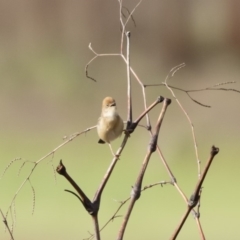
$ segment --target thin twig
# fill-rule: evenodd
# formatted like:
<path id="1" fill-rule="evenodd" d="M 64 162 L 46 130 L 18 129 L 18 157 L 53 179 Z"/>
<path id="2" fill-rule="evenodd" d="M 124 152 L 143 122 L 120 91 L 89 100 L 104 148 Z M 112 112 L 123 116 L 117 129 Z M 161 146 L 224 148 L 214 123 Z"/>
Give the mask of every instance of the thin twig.
<path id="1" fill-rule="evenodd" d="M 125 31 L 126 25 L 128 22 L 132 15 L 140 4 L 141 4 L 142 0 L 140 0 L 136 6 L 134 8 L 129 15 L 129 16 L 125 23 L 123 21 L 121 13 L 122 11 L 122 0 L 118 0 L 119 4 L 120 14 L 120 22 L 122 29 L 121 39 L 120 50 L 120 56 L 122 57 L 126 64 L 127 64 L 127 58 L 124 56 L 123 51 L 124 40 L 124 36 L 126 33 Z M 143 98 L 144 108 L 146 111 L 147 107 L 146 96 L 145 92 L 145 88 L 139 77 L 138 77 L 136 73 L 132 68 L 130 65 L 130 70 L 133 75 L 139 84 L 142 90 Z M 149 116 L 150 115 L 146 114 L 147 127 L 150 128 L 150 121 Z"/>
<path id="2" fill-rule="evenodd" d="M 6 172 L 13 163 L 19 160 L 22 160 L 22 158 L 16 158 L 11 161 L 10 162 L 5 168 L 2 173 L 0 178 L 1 180 L 4 176 Z"/>
<path id="3" fill-rule="evenodd" d="M 192 97 L 189 93 L 194 92 L 209 91 L 213 90 L 224 91 L 233 91 L 239 93 L 240 93 L 240 91 L 236 89 L 222 88 L 217 88 L 217 86 L 223 85 L 237 83 L 235 82 L 223 82 L 225 83 L 220 83 L 216 84 L 212 87 L 208 87 L 199 89 L 186 90 L 178 87 L 173 86 L 168 84 L 168 86 L 172 89 L 174 89 L 180 91 L 185 92 L 190 99 L 201 106 L 210 108 L 212 106 L 204 104 L 198 101 Z M 153 84 L 144 84 L 145 87 L 151 87 L 162 86 L 166 86 L 165 82 L 161 83 Z"/>
<path id="4" fill-rule="evenodd" d="M 81 132 L 75 134 L 68 139 L 64 142 L 58 146 L 50 152 L 35 162 L 34 161 L 34 165 L 30 171 L 30 173 L 28 175 L 19 187 L 15 193 L 11 201 L 9 206 L 8 206 L 6 214 L 7 214 L 16 198 L 23 187 L 30 178 L 33 173 L 35 169 L 38 165 L 40 163 L 45 159 L 53 154 L 61 148 L 82 134 L 87 132 L 97 127 L 95 126 L 88 128 Z"/>
<path id="5" fill-rule="evenodd" d="M 12 232 L 9 227 L 8 224 L 7 220 L 4 215 L 1 209 L 0 210 L 2 217 L 4 223 L 8 231 L 11 238 L 11 240 L 15 240 L 14 239 Z"/>
<path id="6" fill-rule="evenodd" d="M 129 8 L 123 7 L 121 8 L 124 9 L 125 9 L 130 17 L 135 27 L 137 26 L 133 16 L 128 9 Z M 125 19 L 126 17 L 125 15 L 122 10 L 122 15 Z"/>
<path id="7" fill-rule="evenodd" d="M 147 109 L 147 103 L 146 98 L 145 87 L 144 85 L 136 73 L 130 65 L 130 70 L 132 74 L 133 75 L 140 86 L 142 90 L 143 99 L 144 109 Z M 151 127 L 149 115 L 147 113 L 146 116 L 146 122 L 147 122 L 146 124 L 149 129 Z M 123 59 L 125 63 L 127 63 L 127 59 L 122 55 L 121 56 Z"/>
<path id="8" fill-rule="evenodd" d="M 35 190 L 29 178 L 28 181 L 30 185 L 32 191 L 33 197 L 33 202 L 32 211 L 32 215 L 33 215 L 35 208 L 35 203 L 36 199 Z"/>
<path id="9" fill-rule="evenodd" d="M 177 66 L 172 69 L 171 70 L 167 76 L 164 82 L 165 83 L 168 90 L 170 91 L 172 95 L 175 99 L 180 108 L 185 115 L 191 127 L 192 134 L 194 145 L 197 162 L 198 172 L 198 176 L 200 179 L 201 173 L 201 167 L 200 162 L 201 164 L 199 157 L 197 143 L 195 133 L 194 126 L 188 114 L 176 96 L 171 88 L 168 86 L 167 82 L 171 76 L 172 78 L 176 72 L 185 66 L 185 64 L 184 63 Z"/>

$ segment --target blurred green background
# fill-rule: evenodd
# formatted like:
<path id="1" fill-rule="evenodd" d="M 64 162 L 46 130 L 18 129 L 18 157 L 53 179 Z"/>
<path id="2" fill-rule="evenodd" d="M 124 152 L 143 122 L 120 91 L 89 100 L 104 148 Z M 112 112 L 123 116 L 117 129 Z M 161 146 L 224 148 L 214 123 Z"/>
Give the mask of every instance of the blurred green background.
<path id="1" fill-rule="evenodd" d="M 63 142 L 63 137 L 95 125 L 100 114 L 101 102 L 105 96 L 113 96 L 117 101 L 119 112 L 126 121 L 127 109 L 126 86 L 126 68 L 122 60 L 117 57 L 98 58 L 89 66 L 89 74 L 96 79 L 96 83 L 86 78 L 84 69 L 88 61 L 94 56 L 88 48 L 89 42 L 98 53 L 118 53 L 120 48 L 119 4 L 117 0 L 96 1 L 92 0 L 85 1 L 27 0 L 17 1 L 9 0 L 0 2 L 0 140 L 1 144 L 0 159 L 0 169 L 2 173 L 10 161 L 17 157 L 21 157 L 23 161 L 17 161 L 9 168 L 0 182 L 0 208 L 5 213 L 17 189 L 33 167 L 31 163 L 26 164 L 18 177 L 18 171 L 24 160 L 36 161 Z M 126 30 L 131 31 L 131 64 L 143 83 L 162 83 L 170 69 L 184 61 L 187 65 L 168 83 L 186 89 L 206 88 L 221 82 L 236 81 L 236 84 L 222 86 L 240 90 L 240 2 L 236 0 L 214 1 L 153 1 L 143 1 L 134 14 L 136 28 L 131 20 Z M 201 222 L 207 239 L 239 239 L 239 191 L 240 169 L 239 126 L 240 118 L 239 107 L 240 93 L 220 91 L 207 91 L 191 94 L 194 98 L 212 107 L 207 109 L 194 103 L 184 93 L 176 91 L 178 97 L 194 123 L 202 169 L 209 155 L 210 149 L 213 144 L 220 148 L 220 152 L 215 159 L 204 184 L 201 205 Z M 32 216 L 33 197 L 30 183 L 25 185 L 15 201 L 16 223 L 14 230 L 15 239 L 58 239 L 58 240 L 87 238 L 93 232 L 92 221 L 77 199 L 63 190 L 71 188 L 65 180 L 57 175 L 55 180 L 50 157 L 39 164 L 30 179 L 35 191 L 35 210 Z M 158 187 L 145 191 L 135 207 L 125 234 L 125 239 L 169 239 L 185 211 L 186 207 L 178 192 L 171 186 Z M 180 186 L 187 196 L 191 195 L 197 180 L 197 169 L 190 126 L 174 100 L 166 113 L 159 139 L 160 146 Z M 55 169 L 61 158 L 71 175 L 88 194 L 92 198 L 111 160 L 111 154 L 107 145 L 96 144 L 98 139 L 95 129 L 69 143 L 54 154 L 53 163 Z M 110 218 L 120 204 L 116 201 L 124 200 L 128 197 L 144 158 L 149 140 L 149 135 L 143 128 L 137 128 L 131 137 L 122 155 L 104 192 L 99 215 L 101 226 Z M 155 153 L 151 160 L 144 179 L 144 185 L 170 179 Z M 194 219 L 190 216 L 177 239 L 200 239 Z M 143 110 L 142 92 L 138 84 L 133 79 L 133 114 L 135 119 Z M 123 218 L 116 218 L 102 233 L 102 239 L 115 239 Z M 171 98 L 171 94 L 163 87 L 146 88 L 148 105 L 160 95 Z M 161 108 L 160 104 L 150 114 L 153 127 Z M 3 224 L 0 224 L 0 239 L 10 239 Z M 139 1 L 123 1 L 124 6 L 131 10 Z M 117 149 L 121 142 L 120 138 L 113 143 L 113 148 Z M 127 204 L 119 214 L 124 216 Z M 13 221 L 9 215 L 9 225 Z"/>

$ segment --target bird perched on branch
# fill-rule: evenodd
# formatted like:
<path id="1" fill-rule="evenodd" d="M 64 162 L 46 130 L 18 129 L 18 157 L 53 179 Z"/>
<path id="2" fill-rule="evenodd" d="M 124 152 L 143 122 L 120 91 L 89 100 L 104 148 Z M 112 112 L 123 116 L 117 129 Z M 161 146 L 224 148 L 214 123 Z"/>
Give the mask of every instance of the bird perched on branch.
<path id="1" fill-rule="evenodd" d="M 123 131 L 124 125 L 122 118 L 118 115 L 115 100 L 111 97 L 107 97 L 103 99 L 102 106 L 102 110 L 100 118 L 98 120 L 97 129 L 98 135 L 100 139 L 99 139 L 98 143 L 103 144 L 107 142 L 114 157 L 115 155 L 111 146 L 111 142 L 117 138 L 120 137 Z"/>

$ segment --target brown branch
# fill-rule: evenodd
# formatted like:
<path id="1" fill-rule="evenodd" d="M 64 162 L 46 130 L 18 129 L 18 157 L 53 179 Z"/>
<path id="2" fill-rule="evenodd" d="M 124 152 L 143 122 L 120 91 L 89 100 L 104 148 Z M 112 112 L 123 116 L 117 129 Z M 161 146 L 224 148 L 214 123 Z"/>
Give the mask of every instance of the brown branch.
<path id="1" fill-rule="evenodd" d="M 190 198 L 189 202 L 188 203 L 188 207 L 178 226 L 174 232 L 170 239 L 172 240 L 176 239 L 184 224 L 191 210 L 198 204 L 201 192 L 202 185 L 204 181 L 209 169 L 214 158 L 219 151 L 219 148 L 217 148 L 214 146 L 212 146 L 210 157 L 201 176 L 196 185 L 194 192 Z"/>
<path id="2" fill-rule="evenodd" d="M 100 231 L 101 231 L 111 222 L 115 219 L 122 216 L 116 214 L 120 211 L 120 209 L 131 199 L 130 197 L 124 200 L 125 201 L 120 201 L 120 205 L 110 219 L 101 227 Z M 168 184 L 172 184 L 172 182 L 165 181 L 161 181 L 153 184 L 150 184 L 146 186 L 145 185 L 141 191 L 142 192 L 146 190 L 156 186 L 159 185 L 163 186 L 164 185 Z M 89 240 L 93 239 L 94 235 L 91 235 L 91 237 L 87 239 L 89 239 Z"/>
<path id="3" fill-rule="evenodd" d="M 59 165 L 57 168 L 57 172 L 61 175 L 65 177 L 68 182 L 72 185 L 77 192 L 79 196 L 79 197 L 73 192 L 72 192 L 68 190 L 67 191 L 78 197 L 78 198 L 81 202 L 86 210 L 92 217 L 94 222 L 95 235 L 99 240 L 100 238 L 100 234 L 99 230 L 98 217 L 97 217 L 100 206 L 101 198 L 102 193 L 107 183 L 122 152 L 124 148 L 131 133 L 134 131 L 138 124 L 141 119 L 155 106 L 159 103 L 163 101 L 163 97 L 158 97 L 156 101 L 148 107 L 148 109 L 141 114 L 131 125 L 131 132 L 127 130 L 125 136 L 121 145 L 117 151 L 115 156 L 112 161 L 105 175 L 104 176 L 102 181 L 94 196 L 93 201 L 90 200 L 82 190 L 75 182 L 70 176 L 67 172 L 66 169 L 61 160 Z M 95 231 L 98 229 L 98 232 Z"/>
<path id="4" fill-rule="evenodd" d="M 115 166 L 120 156 L 120 155 L 124 148 L 126 144 L 129 137 L 129 134 L 126 134 L 121 145 L 119 149 L 117 150 L 116 155 L 113 159 L 103 178 L 101 183 L 95 194 L 93 202 L 94 201 L 100 202 L 101 196 L 104 189 L 108 181 Z"/>
<path id="5" fill-rule="evenodd" d="M 205 236 L 203 231 L 199 218 L 200 220 L 200 204 L 202 189 L 201 187 L 199 194 L 199 200 L 197 206 L 197 211 L 194 213 L 194 217 L 196 221 L 198 227 L 199 233 L 201 237 L 202 240 L 205 240 Z"/>
<path id="6" fill-rule="evenodd" d="M 83 191 L 76 183 L 67 172 L 66 169 L 66 168 L 63 164 L 61 159 L 60 162 L 56 170 L 59 174 L 65 177 L 68 182 L 72 185 L 77 192 L 79 196 L 79 197 L 73 192 L 66 190 L 76 196 L 80 201 L 84 207 L 87 212 L 92 216 L 93 223 L 94 225 L 94 229 L 95 235 L 97 240 L 100 240 L 100 236 L 98 218 L 98 213 L 100 202 L 96 202 L 96 201 L 91 202 L 89 198 L 87 196 Z"/>
<path id="7" fill-rule="evenodd" d="M 73 187 L 77 192 L 80 198 L 79 198 L 81 202 L 85 208 L 89 213 L 91 215 L 95 215 L 98 209 L 98 207 L 91 204 L 93 203 L 90 200 L 83 191 L 71 177 L 67 172 L 66 168 L 63 164 L 61 159 L 60 162 L 56 169 L 57 173 L 58 173 L 66 178 L 66 179 Z"/>
<path id="8" fill-rule="evenodd" d="M 163 97 L 159 96 L 156 101 L 149 106 L 136 120 L 128 127 L 130 128 L 126 130 L 126 133 L 123 141 L 119 149 L 117 150 L 116 155 L 113 159 L 105 175 L 104 176 L 102 181 L 95 195 L 94 200 L 95 201 L 100 201 L 101 195 L 107 183 L 108 179 L 109 179 L 114 168 L 117 162 L 119 157 L 125 146 L 130 135 L 128 134 L 133 133 L 133 132 L 142 118 L 154 107 L 159 103 L 163 101 Z"/>
<path id="9" fill-rule="evenodd" d="M 135 204 L 138 199 L 140 198 L 141 192 L 142 181 L 148 164 L 151 157 L 152 153 L 156 151 L 157 142 L 160 128 L 167 108 L 171 102 L 171 100 L 169 99 L 164 99 L 162 110 L 157 121 L 156 127 L 155 128 L 155 132 L 151 139 L 147 152 L 147 153 L 143 162 L 142 167 L 140 171 L 135 184 L 132 188 L 130 204 L 129 203 L 128 209 L 121 226 L 117 237 L 117 240 L 122 240 L 123 238 L 124 233 L 132 211 Z"/>

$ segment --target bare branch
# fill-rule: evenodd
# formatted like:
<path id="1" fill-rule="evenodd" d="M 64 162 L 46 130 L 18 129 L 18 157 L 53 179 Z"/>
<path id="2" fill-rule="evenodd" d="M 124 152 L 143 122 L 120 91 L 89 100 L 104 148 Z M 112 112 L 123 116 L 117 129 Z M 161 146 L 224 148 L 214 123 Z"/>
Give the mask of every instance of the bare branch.
<path id="1" fill-rule="evenodd" d="M 206 165 L 202 175 L 200 179 L 198 181 L 195 188 L 194 192 L 190 198 L 189 202 L 188 203 L 188 207 L 178 226 L 170 239 L 172 240 L 176 239 L 184 224 L 191 210 L 198 204 L 200 197 L 202 185 L 204 181 L 209 169 L 214 158 L 219 151 L 219 148 L 217 148 L 214 146 L 212 146 L 210 157 Z M 203 234 L 202 236 L 204 236 Z"/>
<path id="2" fill-rule="evenodd" d="M 166 76 L 165 82 L 164 82 L 167 88 L 171 93 L 172 95 L 175 99 L 180 108 L 185 115 L 191 127 L 192 135 L 194 144 L 195 152 L 197 160 L 198 172 L 198 177 L 202 176 L 201 175 L 201 169 L 200 162 L 201 164 L 199 157 L 198 151 L 196 138 L 193 124 L 188 114 L 180 102 L 175 95 L 172 89 L 168 86 L 167 82 L 170 77 L 174 76 L 175 73 L 183 67 L 185 66 L 185 64 L 181 64 L 171 69 L 171 70 L 167 77 Z"/>
<path id="3" fill-rule="evenodd" d="M 135 184 L 132 188 L 130 204 L 129 203 L 128 209 L 121 226 L 117 237 L 117 240 L 122 240 L 129 219 L 136 201 L 140 198 L 141 192 L 142 181 L 148 164 L 151 157 L 152 153 L 156 151 L 157 142 L 160 128 L 167 108 L 171 102 L 171 100 L 169 99 L 164 99 L 163 106 L 162 110 L 157 121 L 157 122 L 154 135 L 152 137 L 148 148 L 147 153 L 143 162 L 142 167 L 140 171 Z"/>
<path id="4" fill-rule="evenodd" d="M 9 206 L 8 206 L 6 214 L 9 212 L 13 204 L 19 193 L 22 189 L 25 184 L 29 181 L 31 176 L 33 173 L 35 169 L 38 165 L 40 163 L 48 157 L 52 155 L 61 148 L 72 141 L 79 136 L 97 127 L 95 126 L 88 128 L 81 132 L 77 133 L 73 135 L 68 139 L 64 142 L 58 146 L 50 152 L 35 162 L 33 162 L 34 165 L 30 171 L 30 173 L 28 175 L 19 187 L 15 193 L 11 201 Z M 12 164 L 11 162 L 10 166 Z"/>
<path id="5" fill-rule="evenodd" d="M 15 240 L 14 239 L 12 232 L 9 227 L 8 224 L 7 220 L 4 215 L 1 209 L 0 208 L 0 212 L 2 216 L 3 221 L 8 231 L 11 238 L 11 240 Z"/>

